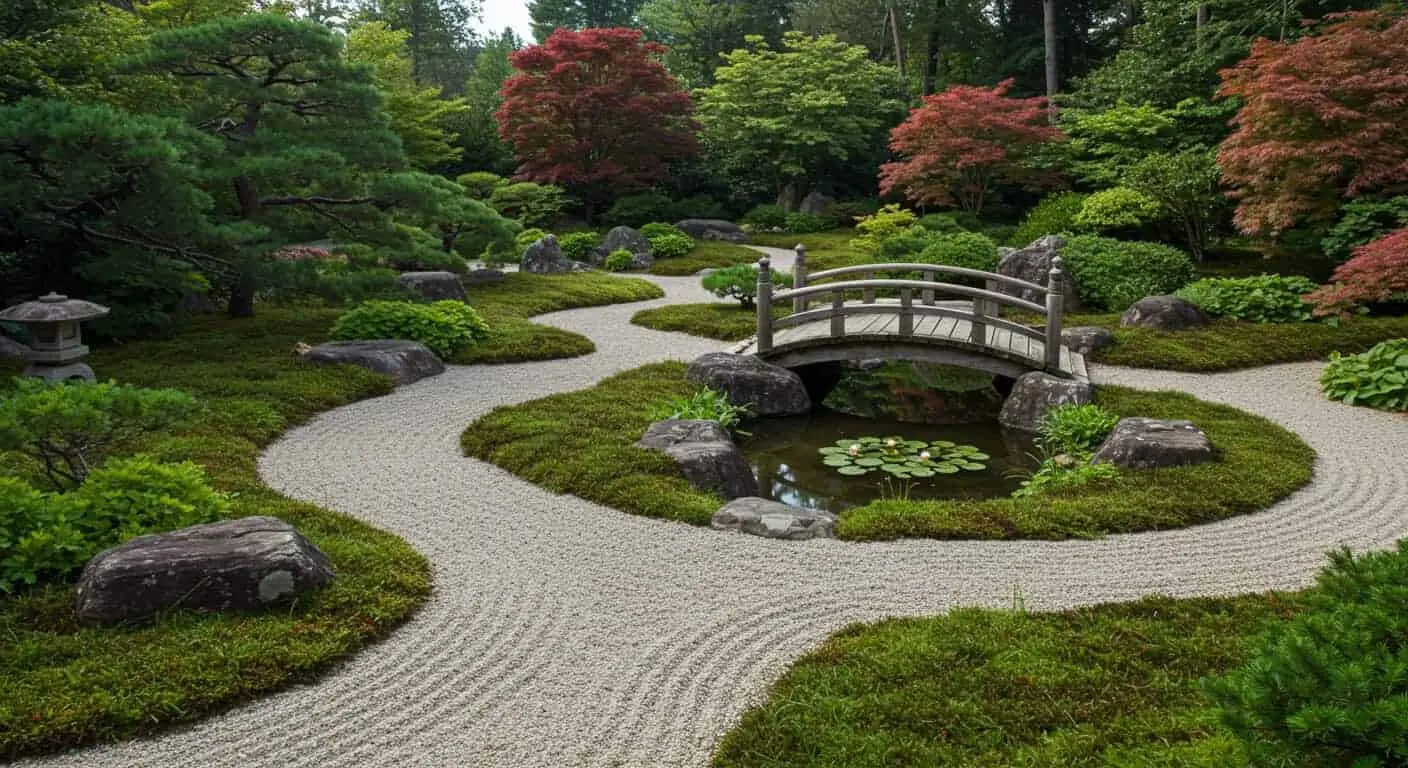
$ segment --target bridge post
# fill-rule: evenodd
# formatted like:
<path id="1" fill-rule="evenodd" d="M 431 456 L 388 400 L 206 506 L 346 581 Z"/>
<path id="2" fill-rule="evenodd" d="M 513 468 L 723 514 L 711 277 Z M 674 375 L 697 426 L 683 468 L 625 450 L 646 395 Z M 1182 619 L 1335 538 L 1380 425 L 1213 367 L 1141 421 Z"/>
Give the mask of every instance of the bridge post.
<path id="1" fill-rule="evenodd" d="M 757 262 L 758 272 L 756 297 L 757 319 L 757 335 L 756 352 L 761 353 L 769 352 L 772 348 L 773 337 L 771 312 L 772 302 L 772 289 L 770 260 L 765 256 Z"/>
<path id="2" fill-rule="evenodd" d="M 913 336 L 912 288 L 901 288 L 900 296 L 899 333 L 903 336 Z"/>
<path id="3" fill-rule="evenodd" d="M 924 289 L 921 294 L 921 301 L 925 306 L 935 306 L 935 290 L 931 288 L 929 289 Z M 933 270 L 926 270 L 921 273 L 925 281 L 932 283 L 938 282 L 937 271 Z"/>
<path id="4" fill-rule="evenodd" d="M 1052 260 L 1047 282 L 1045 360 L 1047 366 L 1059 368 L 1060 359 L 1065 279 L 1062 267 L 1063 263 L 1059 256 L 1055 256 Z"/>
<path id="5" fill-rule="evenodd" d="M 806 247 L 802 244 L 797 244 L 795 248 L 794 277 L 794 289 L 800 289 L 806 287 L 807 283 Z M 809 300 L 805 298 L 794 298 L 793 303 L 793 313 L 799 313 L 806 311 Z"/>
<path id="6" fill-rule="evenodd" d="M 838 290 L 833 293 L 831 320 L 830 321 L 830 335 L 834 338 L 842 338 L 845 334 L 845 323 L 844 304 L 845 300 L 844 291 Z"/>
<path id="7" fill-rule="evenodd" d="M 971 303 L 973 316 L 970 329 L 970 342 L 979 345 L 986 345 L 987 339 L 987 326 L 985 319 L 989 313 L 994 308 L 986 298 L 974 298 Z M 986 289 L 992 290 L 996 282 L 989 280 L 985 282 Z"/>
<path id="8" fill-rule="evenodd" d="M 862 288 L 862 302 L 866 304 L 874 304 L 876 300 L 876 291 L 872 288 Z M 862 277 L 866 280 L 875 280 L 877 272 L 873 271 L 862 272 Z"/>

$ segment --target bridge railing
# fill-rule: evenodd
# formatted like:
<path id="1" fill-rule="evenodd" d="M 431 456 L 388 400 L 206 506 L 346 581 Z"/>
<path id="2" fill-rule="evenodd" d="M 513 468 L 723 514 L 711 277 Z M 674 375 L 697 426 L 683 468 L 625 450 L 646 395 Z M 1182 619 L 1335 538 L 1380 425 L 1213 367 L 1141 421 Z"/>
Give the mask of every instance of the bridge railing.
<path id="1" fill-rule="evenodd" d="M 1055 256 L 1045 285 L 984 271 L 946 265 L 914 263 L 881 263 L 856 265 L 807 274 L 805 247 L 798 245 L 792 289 L 773 292 L 770 260 L 765 257 L 758 262 L 756 350 L 761 353 L 773 349 L 773 331 L 828 318 L 832 338 L 845 337 L 846 317 L 883 313 L 897 314 L 899 335 L 913 336 L 915 316 L 949 317 L 970 322 L 970 343 L 987 346 L 987 329 L 994 326 L 1044 343 L 1044 364 L 1059 367 L 1063 308 L 1063 274 L 1061 258 Z M 1045 317 L 1045 327 L 1041 330 L 1003 318 L 998 314 L 1003 305 Z M 983 280 L 984 288 L 938 281 L 938 275 L 955 275 Z M 998 291 L 1003 286 L 1024 289 L 1045 299 L 1042 304 Z M 921 273 L 923 280 L 875 278 L 881 272 Z M 972 299 L 965 307 L 938 303 L 940 294 Z M 898 291 L 899 303 L 877 303 L 877 291 Z M 772 318 L 773 305 L 791 302 L 792 313 L 782 318 Z M 861 293 L 861 303 L 846 304 L 846 293 Z M 824 282 L 851 275 L 860 275 L 862 279 Z M 811 303 L 829 298 L 819 309 L 811 309 Z"/>

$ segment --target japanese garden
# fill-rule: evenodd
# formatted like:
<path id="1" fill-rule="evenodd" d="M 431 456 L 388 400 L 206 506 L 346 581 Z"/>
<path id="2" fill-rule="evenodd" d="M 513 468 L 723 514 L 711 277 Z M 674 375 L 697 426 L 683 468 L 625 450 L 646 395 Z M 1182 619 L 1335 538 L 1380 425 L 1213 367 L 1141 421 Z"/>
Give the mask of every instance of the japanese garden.
<path id="1" fill-rule="evenodd" d="M 16 0 L 0 11 L 0 761 L 25 766 L 371 766 L 1408 766 L 1408 14 L 1397 2 L 1062 0 Z M 526 20 L 517 28 L 485 29 L 509 9 Z"/>

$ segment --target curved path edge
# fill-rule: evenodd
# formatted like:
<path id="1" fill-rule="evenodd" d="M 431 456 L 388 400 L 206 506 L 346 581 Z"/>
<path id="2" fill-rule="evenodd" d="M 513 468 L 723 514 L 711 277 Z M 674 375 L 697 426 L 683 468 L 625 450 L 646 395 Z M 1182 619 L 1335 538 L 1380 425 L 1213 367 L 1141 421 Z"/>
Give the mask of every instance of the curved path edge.
<path id="1" fill-rule="evenodd" d="M 1093 380 L 1148 389 L 1173 389 L 1261 414 L 1300 434 L 1319 454 L 1314 481 L 1270 510 L 1193 528 L 1078 541 L 779 542 L 638 517 L 547 491 L 460 453 L 458 436 L 471 421 L 494 407 L 589 386 L 610 374 L 662 359 L 686 360 L 728 344 L 632 326 L 628 318 L 643 307 L 711 299 L 692 278 L 653 278 L 667 290 L 666 299 L 554 313 L 534 320 L 592 337 L 599 351 L 582 359 L 456 368 L 393 393 L 326 412 L 269 447 L 259 461 L 265 483 L 291 496 L 343 512 L 407 538 L 435 567 L 436 591 L 417 617 L 314 684 L 294 688 L 164 736 L 20 763 L 61 766 L 420 766 L 705 766 L 717 740 L 793 660 L 848 623 L 898 615 L 932 615 L 960 606 L 1010 607 L 1015 588 L 1031 610 L 1056 610 L 1159 593 L 1190 598 L 1309 585 L 1329 549 L 1384 549 L 1408 533 L 1408 474 L 1400 469 L 1408 448 L 1408 419 L 1325 401 L 1315 386 L 1320 364 L 1292 364 L 1214 375 L 1092 367 Z M 761 248 L 784 266 L 792 252 Z"/>

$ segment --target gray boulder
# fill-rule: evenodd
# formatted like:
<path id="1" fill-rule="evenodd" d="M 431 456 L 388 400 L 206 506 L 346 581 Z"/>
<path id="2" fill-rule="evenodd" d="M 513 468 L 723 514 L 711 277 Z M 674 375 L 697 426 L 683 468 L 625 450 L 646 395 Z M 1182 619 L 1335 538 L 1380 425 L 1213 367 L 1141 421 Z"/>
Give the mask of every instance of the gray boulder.
<path id="1" fill-rule="evenodd" d="M 1160 420 L 1142 417 L 1129 417 L 1120 420 L 1113 431 L 1093 456 L 1091 463 L 1109 463 L 1120 467 L 1141 469 L 1180 466 L 1216 461 L 1219 455 L 1203 431 L 1187 420 Z"/>
<path id="2" fill-rule="evenodd" d="M 757 497 L 736 498 L 718 510 L 712 517 L 711 527 L 722 530 L 734 530 L 753 535 L 776 539 L 803 540 L 815 538 L 834 538 L 836 515 L 826 511 L 801 508 Z"/>
<path id="3" fill-rule="evenodd" d="M 11 358 L 23 360 L 28 360 L 27 356 L 30 351 L 27 346 L 0 334 L 0 358 Z"/>
<path id="4" fill-rule="evenodd" d="M 691 362 L 686 372 L 686 380 L 707 386 L 726 395 L 734 405 L 747 405 L 754 416 L 788 416 L 809 413 L 813 405 L 801 377 L 793 371 L 766 363 L 754 356 L 718 352 L 703 355 Z"/>
<path id="5" fill-rule="evenodd" d="M 636 444 L 640 447 L 658 451 L 672 458 L 692 485 L 699 489 L 720 494 L 726 498 L 756 496 L 758 489 L 757 482 L 750 466 L 726 429 L 713 421 L 669 419 L 652 424 Z"/>
<path id="6" fill-rule="evenodd" d="M 1176 296 L 1164 295 L 1143 298 L 1131 305 L 1121 317 L 1121 326 L 1146 328 L 1165 331 L 1176 331 L 1208 324 L 1211 319 L 1206 313 L 1194 304 Z"/>
<path id="7" fill-rule="evenodd" d="M 637 253 L 633 255 L 631 270 L 648 270 L 653 266 L 655 259 L 650 253 Z"/>
<path id="8" fill-rule="evenodd" d="M 520 272 L 545 274 L 581 271 L 591 268 L 587 265 L 568 259 L 563 252 L 554 235 L 548 235 L 526 246 L 520 262 Z"/>
<path id="9" fill-rule="evenodd" d="M 237 611 L 257 609 L 325 586 L 334 575 L 329 559 L 289 524 L 277 518 L 258 516 L 194 526 L 168 533 L 141 536 L 94 556 L 85 567 L 77 584 L 76 611 L 80 622 L 106 624 L 147 619 L 159 613 L 177 608 L 205 611 Z"/>
<path id="10" fill-rule="evenodd" d="M 419 342 L 404 340 L 362 340 L 358 341 L 337 341 L 320 344 L 302 353 L 299 359 L 312 364 L 346 364 L 357 365 L 394 377 L 397 386 L 411 383 L 426 377 L 442 373 L 445 369 L 444 364 L 429 348 Z"/>
<path id="11" fill-rule="evenodd" d="M 1110 347 L 1115 343 L 1114 334 L 1106 328 L 1095 326 L 1077 326 L 1063 329 L 1061 336 L 1062 344 L 1078 354 L 1085 355 L 1095 351 Z"/>
<path id="12" fill-rule="evenodd" d="M 737 225 L 729 221 L 718 219 L 685 219 L 677 222 L 674 226 L 697 240 L 717 240 L 738 243 L 746 243 L 748 239 L 747 234 Z"/>
<path id="13" fill-rule="evenodd" d="M 1041 238 L 1026 247 L 1012 251 L 1001 257 L 997 270 L 999 274 L 1045 286 L 1048 282 L 1052 261 L 1064 246 L 1064 239 L 1058 235 L 1049 235 Z M 1064 298 L 1063 309 L 1068 312 L 1079 307 L 1078 291 L 1074 277 L 1068 267 L 1064 270 L 1063 292 Z M 1032 289 L 999 284 L 998 290 L 1003 293 L 1041 304 L 1045 303 L 1044 295 Z"/>
<path id="14" fill-rule="evenodd" d="M 999 414 L 999 421 L 1005 427 L 1031 433 L 1038 433 L 1042 421 L 1049 410 L 1064 405 L 1080 405 L 1090 403 L 1093 398 L 1093 389 L 1089 383 L 1070 379 L 1059 378 L 1043 372 L 1030 372 L 1017 379 Z"/>
<path id="15" fill-rule="evenodd" d="M 801 201 L 798 210 L 801 213 L 812 215 L 821 215 L 826 208 L 835 201 L 834 199 L 815 190 L 811 190 Z"/>
<path id="16" fill-rule="evenodd" d="M 467 298 L 463 284 L 458 275 L 447 271 L 419 271 L 401 273 L 397 278 L 398 285 L 428 300 L 434 301 L 443 300 L 454 300 L 465 301 Z"/>
<path id="17" fill-rule="evenodd" d="M 463 276 L 462 283 L 468 286 L 487 285 L 501 283 L 506 279 L 504 272 L 496 269 L 480 268 L 469 271 Z"/>
<path id="18" fill-rule="evenodd" d="M 180 311 L 190 314 L 199 315 L 215 314 L 220 311 L 219 307 L 213 299 L 205 292 L 192 291 L 184 294 L 178 304 Z"/>
<path id="19" fill-rule="evenodd" d="M 649 253 L 651 248 L 649 240 L 637 230 L 626 226 L 618 226 L 613 228 L 607 233 L 602 242 L 594 251 L 594 259 L 599 263 L 603 263 L 607 255 L 616 250 L 623 249 L 635 256 Z"/>

